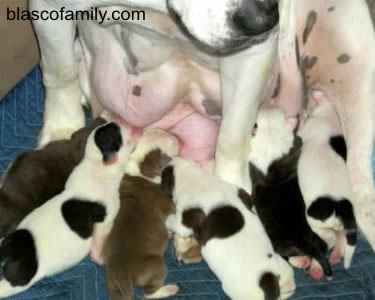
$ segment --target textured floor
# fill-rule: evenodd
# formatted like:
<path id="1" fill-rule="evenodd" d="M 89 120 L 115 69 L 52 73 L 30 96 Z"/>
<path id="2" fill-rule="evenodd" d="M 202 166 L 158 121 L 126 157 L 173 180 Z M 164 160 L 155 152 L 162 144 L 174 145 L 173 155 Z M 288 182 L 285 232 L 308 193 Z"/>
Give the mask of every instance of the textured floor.
<path id="1" fill-rule="evenodd" d="M 43 102 L 44 91 L 41 83 L 40 70 L 35 68 L 0 104 L 0 173 L 5 170 L 10 161 L 18 154 L 35 146 L 38 134 L 42 124 Z M 296 273 L 298 288 L 292 299 L 343 300 L 370 300 L 375 299 L 375 256 L 362 237 L 355 254 L 352 266 L 349 271 L 344 270 L 342 264 L 334 267 L 334 277 L 332 281 L 312 282 L 304 272 L 298 271 Z M 91 263 L 89 259 L 85 259 L 79 265 L 68 271 L 51 278 L 45 279 L 24 293 L 8 299 L 63 300 L 106 300 L 108 297 L 105 286 L 105 275 L 103 269 Z M 180 287 L 180 293 L 174 299 L 184 300 L 203 299 L 201 300 L 227 299 L 222 292 L 219 282 L 204 263 L 191 266 L 179 266 L 175 261 L 172 247 L 170 247 L 166 256 L 169 272 L 167 281 L 177 283 Z"/>

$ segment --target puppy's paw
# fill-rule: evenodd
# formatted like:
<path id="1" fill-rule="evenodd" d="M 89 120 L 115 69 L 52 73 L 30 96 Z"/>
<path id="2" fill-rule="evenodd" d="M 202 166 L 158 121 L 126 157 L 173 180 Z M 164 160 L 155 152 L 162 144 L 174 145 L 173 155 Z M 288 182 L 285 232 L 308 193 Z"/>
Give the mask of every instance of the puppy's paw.
<path id="1" fill-rule="evenodd" d="M 155 292 L 151 294 L 145 294 L 144 299 L 156 299 L 169 297 L 177 294 L 179 290 L 179 287 L 176 285 L 167 285 L 163 286 Z"/>
<path id="2" fill-rule="evenodd" d="M 203 259 L 201 253 L 201 248 L 199 244 L 195 239 L 191 237 L 185 238 L 175 235 L 175 242 L 174 242 L 176 254 L 176 258 L 179 263 L 188 264 L 192 264 L 201 262 Z"/>
<path id="3" fill-rule="evenodd" d="M 324 272 L 322 268 L 318 262 L 314 260 L 313 259 L 309 270 L 309 274 L 311 278 L 318 281 L 322 280 L 324 276 Z"/>
<path id="4" fill-rule="evenodd" d="M 332 252 L 329 259 L 330 264 L 333 265 L 338 264 L 341 260 L 343 256 L 343 254 L 340 249 L 336 247 Z"/>
<path id="5" fill-rule="evenodd" d="M 307 269 L 311 264 L 311 258 L 307 256 L 295 256 L 293 257 L 289 257 L 288 262 L 294 267 L 300 269 Z"/>

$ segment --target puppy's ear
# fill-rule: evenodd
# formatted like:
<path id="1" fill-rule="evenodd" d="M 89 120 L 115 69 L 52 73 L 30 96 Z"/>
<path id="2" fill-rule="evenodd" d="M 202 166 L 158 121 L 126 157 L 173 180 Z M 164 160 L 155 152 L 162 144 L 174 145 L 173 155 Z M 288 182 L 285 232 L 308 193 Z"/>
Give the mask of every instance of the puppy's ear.
<path id="1" fill-rule="evenodd" d="M 159 149 L 157 149 L 150 152 L 146 155 L 144 159 L 141 163 L 139 168 L 142 175 L 152 179 L 161 174 L 161 170 L 171 161 L 171 158 L 165 154 Z"/>
<path id="2" fill-rule="evenodd" d="M 169 196 L 171 198 L 173 198 L 173 194 L 175 186 L 175 183 L 174 170 L 173 166 L 170 165 L 163 169 L 161 177 L 161 185 L 163 192 Z"/>
<path id="3" fill-rule="evenodd" d="M 99 117 L 93 120 L 89 121 L 89 123 L 84 127 L 78 130 L 73 133 L 71 139 L 74 140 L 82 140 L 86 141 L 93 130 L 100 126 L 105 124 L 106 122 L 104 119 Z"/>
<path id="4" fill-rule="evenodd" d="M 255 205 L 253 197 L 247 193 L 244 189 L 240 188 L 238 190 L 238 196 L 245 205 L 250 211 L 252 210 L 254 203 Z"/>

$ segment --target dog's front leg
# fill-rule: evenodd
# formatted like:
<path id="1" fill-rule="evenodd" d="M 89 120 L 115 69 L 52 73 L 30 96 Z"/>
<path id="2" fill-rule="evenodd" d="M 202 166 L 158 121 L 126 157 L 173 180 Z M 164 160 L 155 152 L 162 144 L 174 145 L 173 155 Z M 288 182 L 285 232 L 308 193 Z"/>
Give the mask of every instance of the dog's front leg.
<path id="1" fill-rule="evenodd" d="M 33 22 L 39 43 L 41 52 L 41 66 L 43 73 L 43 79 L 46 89 L 46 95 L 44 119 L 44 124 L 40 138 L 39 144 L 43 145 L 52 140 L 65 138 L 69 138 L 73 132 L 80 128 L 84 125 L 84 116 L 81 104 L 81 94 L 78 79 L 78 68 L 73 49 L 73 45 L 75 32 L 75 22 L 63 20 L 39 20 Z M 30 10 L 39 12 L 44 11 L 59 10 L 64 3 L 68 7 L 68 3 L 63 1 L 60 5 L 56 1 L 36 0 L 30 0 Z"/>
<path id="2" fill-rule="evenodd" d="M 255 123 L 259 105 L 263 99 L 264 88 L 272 70 L 273 65 L 277 56 L 277 33 L 275 30 L 264 42 L 254 46 L 247 50 L 232 56 L 221 59 L 220 70 L 223 105 L 223 117 L 219 134 L 216 153 L 216 162 L 215 171 L 218 176 L 224 180 L 243 188 L 251 194 L 251 184 L 247 159 L 250 146 L 251 131 Z"/>

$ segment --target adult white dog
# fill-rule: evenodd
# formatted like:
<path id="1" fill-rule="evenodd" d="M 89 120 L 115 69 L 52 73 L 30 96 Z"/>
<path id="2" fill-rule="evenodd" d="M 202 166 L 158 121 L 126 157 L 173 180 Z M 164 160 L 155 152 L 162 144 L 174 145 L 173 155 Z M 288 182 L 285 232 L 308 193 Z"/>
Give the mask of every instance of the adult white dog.
<path id="1" fill-rule="evenodd" d="M 333 101 L 340 116 L 348 146 L 347 164 L 355 197 L 354 204 L 358 217 L 359 224 L 374 248 L 375 244 L 375 194 L 371 166 L 371 157 L 375 132 L 374 106 L 375 56 L 375 41 L 373 24 L 365 0 L 332 0 L 328 2 L 323 0 L 262 0 L 121 0 L 30 0 L 30 9 L 35 11 L 70 10 L 76 11 L 98 7 L 109 12 L 127 7 L 146 9 L 146 20 L 119 22 L 110 17 L 101 25 L 94 21 L 36 20 L 34 24 L 41 48 L 43 77 L 46 88 L 45 120 L 40 143 L 68 136 L 83 124 L 84 118 L 81 106 L 82 95 L 91 100 L 93 107 L 102 106 L 119 114 L 134 125 L 146 127 L 173 109 L 182 94 L 191 91 L 193 106 L 210 117 L 216 111 L 213 103 L 219 105 L 222 117 L 216 152 L 216 172 L 221 178 L 251 191 L 246 157 L 250 147 L 250 131 L 254 124 L 257 108 L 262 100 L 273 96 L 293 118 L 300 110 L 303 97 L 312 90 L 319 89 Z M 74 42 L 76 26 L 80 32 L 79 41 Z M 217 92 L 219 78 L 221 83 L 221 92 Z M 174 25 L 167 13 L 172 17 L 178 27 Z M 220 68 L 220 78 L 214 76 Z M 278 11 L 281 17 L 277 28 Z"/>

